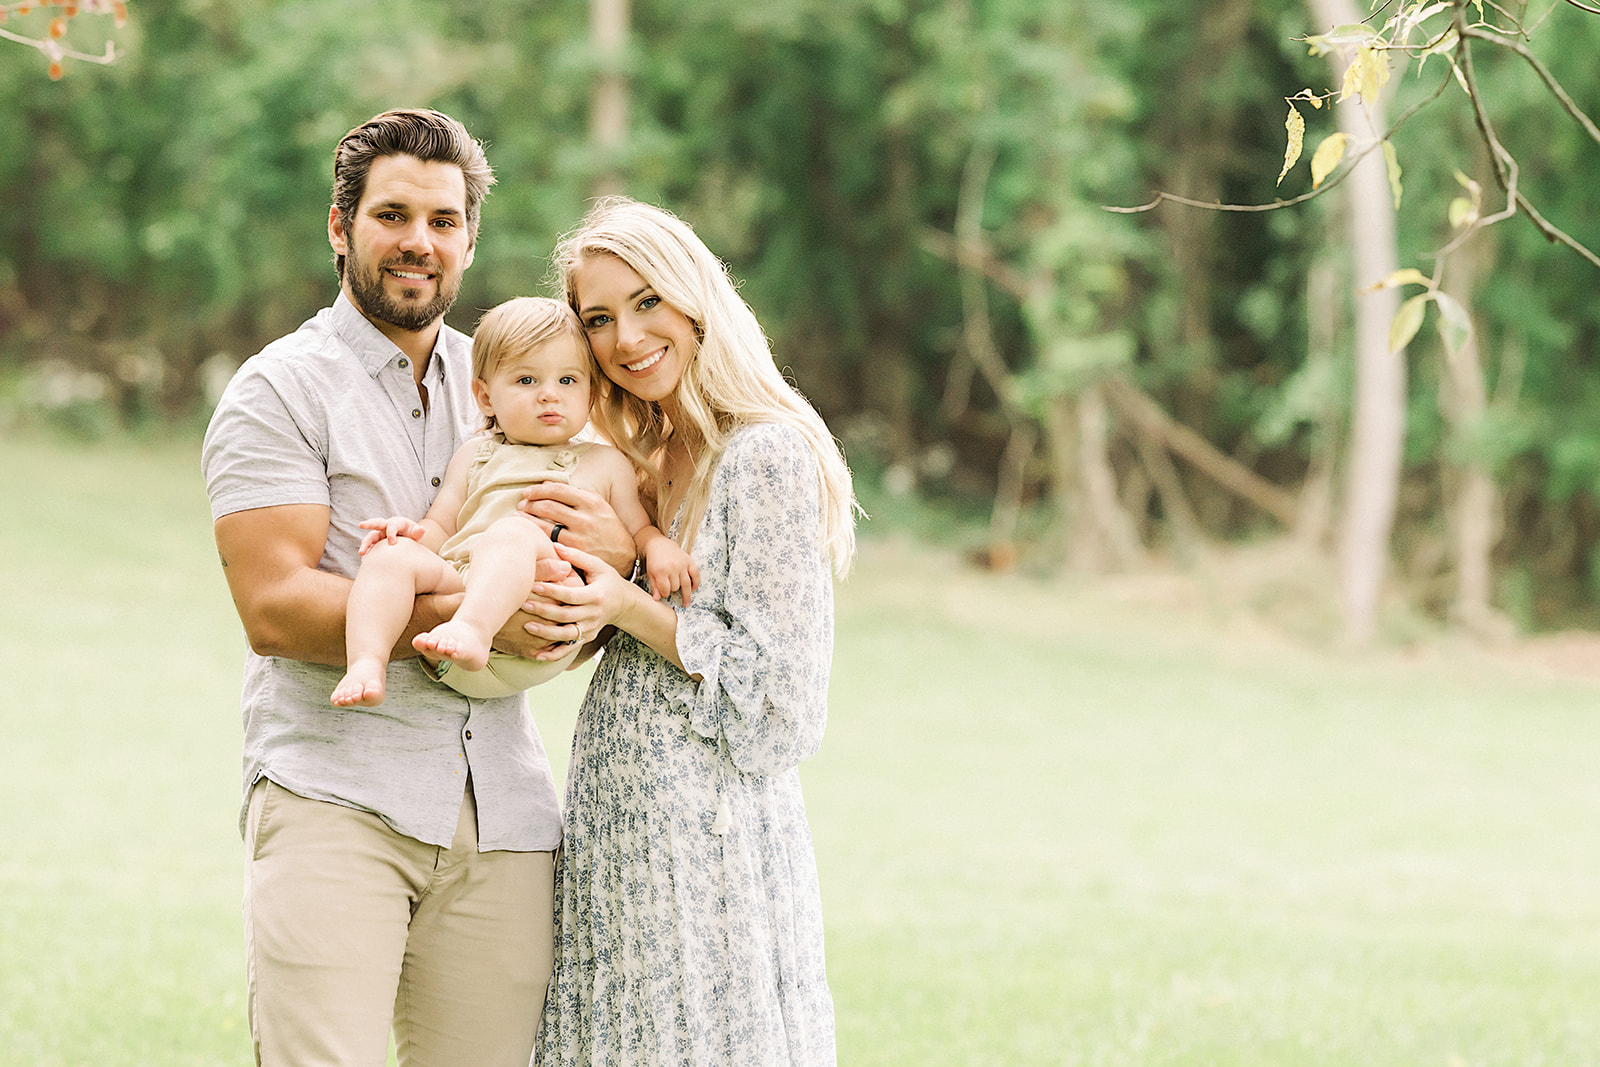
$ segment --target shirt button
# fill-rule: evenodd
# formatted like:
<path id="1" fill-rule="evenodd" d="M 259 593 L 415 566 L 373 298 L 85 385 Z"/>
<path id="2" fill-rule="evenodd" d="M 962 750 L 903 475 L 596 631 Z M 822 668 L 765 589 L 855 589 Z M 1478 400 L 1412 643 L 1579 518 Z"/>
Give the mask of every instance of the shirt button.
<path id="1" fill-rule="evenodd" d="M 405 357 L 401 357 L 398 364 L 401 369 L 406 369 L 409 365 L 409 361 Z"/>
<path id="2" fill-rule="evenodd" d="M 465 739 L 470 741 L 472 738 L 472 733 L 470 729 L 464 732 Z"/>
<path id="3" fill-rule="evenodd" d="M 431 483 L 433 487 L 438 487 L 441 483 L 441 479 L 437 477 L 433 478 Z"/>
<path id="4" fill-rule="evenodd" d="M 422 414 L 421 408 L 415 408 L 411 413 L 413 418 L 420 418 Z"/>

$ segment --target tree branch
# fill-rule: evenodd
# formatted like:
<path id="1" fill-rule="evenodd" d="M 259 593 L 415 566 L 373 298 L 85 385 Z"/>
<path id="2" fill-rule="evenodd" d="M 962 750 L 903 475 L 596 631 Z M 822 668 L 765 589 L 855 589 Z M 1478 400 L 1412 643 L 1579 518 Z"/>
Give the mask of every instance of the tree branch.
<path id="1" fill-rule="evenodd" d="M 1110 212 L 1128 214 L 1148 212 L 1166 201 L 1209 210 L 1236 212 L 1253 212 L 1272 211 L 1294 206 L 1323 195 L 1343 182 L 1359 162 L 1390 138 L 1415 114 L 1439 98 L 1452 81 L 1452 74 L 1447 72 L 1434 92 L 1408 109 L 1392 123 L 1384 135 L 1343 160 L 1338 170 L 1320 185 L 1292 199 L 1275 201 L 1271 203 L 1250 205 L 1200 201 L 1161 191 L 1148 203 L 1133 207 L 1103 205 L 1102 209 Z"/>
<path id="2" fill-rule="evenodd" d="M 1545 219 L 1518 189 L 1519 168 L 1515 158 L 1500 142 L 1482 102 L 1475 76 L 1470 39 L 1482 37 L 1486 31 L 1480 31 L 1466 25 L 1462 12 L 1459 8 L 1455 15 L 1459 34 L 1458 55 L 1459 66 L 1481 137 L 1491 153 L 1497 182 L 1506 194 L 1508 200 L 1504 210 L 1479 221 L 1474 228 L 1481 228 L 1511 217 L 1520 209 L 1550 242 L 1563 244 L 1596 267 L 1600 267 L 1600 255 Z M 1487 39 L 1494 43 L 1520 50 L 1513 41 L 1491 34 Z M 1558 90 L 1551 79 L 1546 84 Z"/>
<path id="3" fill-rule="evenodd" d="M 1572 119 L 1579 124 L 1592 139 L 1600 144 L 1600 129 L 1572 99 L 1538 58 L 1522 43 L 1485 29 L 1463 26 L 1460 31 L 1462 37 L 1469 37 L 1497 45 L 1513 52 L 1529 63 Z M 1584 8 L 1599 15 L 1600 9 Z"/>
<path id="4" fill-rule="evenodd" d="M 1293 494 L 1268 481 L 1219 450 L 1197 432 L 1173 419 L 1154 399 L 1123 378 L 1112 376 L 1103 380 L 1106 398 L 1127 418 L 1160 441 L 1169 450 L 1187 460 L 1208 477 L 1275 517 L 1288 528 L 1294 525 L 1298 512 L 1298 504 Z"/>

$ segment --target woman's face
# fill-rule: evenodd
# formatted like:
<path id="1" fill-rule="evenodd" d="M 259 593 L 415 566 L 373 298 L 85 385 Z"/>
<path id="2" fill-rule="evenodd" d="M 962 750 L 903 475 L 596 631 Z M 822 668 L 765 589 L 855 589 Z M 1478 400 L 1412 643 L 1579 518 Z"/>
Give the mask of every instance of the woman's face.
<path id="1" fill-rule="evenodd" d="M 611 381 L 643 400 L 657 402 L 671 396 L 699 346 L 693 323 L 686 315 L 665 302 L 633 268 L 616 256 L 601 253 L 588 255 L 573 272 L 573 286 L 579 314 L 600 367 Z"/>

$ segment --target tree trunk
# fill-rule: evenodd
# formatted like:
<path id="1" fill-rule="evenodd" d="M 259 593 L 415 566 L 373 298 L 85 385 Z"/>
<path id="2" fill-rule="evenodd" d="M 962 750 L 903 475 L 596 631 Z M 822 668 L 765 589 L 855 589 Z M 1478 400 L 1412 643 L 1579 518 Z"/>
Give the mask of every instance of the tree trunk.
<path id="1" fill-rule="evenodd" d="M 1034 453 L 1038 434 L 1032 422 L 1020 422 L 1015 424 L 1003 456 L 990 523 L 989 540 L 986 556 L 990 569 L 1006 573 L 1014 568 L 1018 558 L 1016 532 L 1021 515 L 1027 466 Z"/>
<path id="2" fill-rule="evenodd" d="M 1353 267 L 1355 364 L 1354 404 L 1340 549 L 1340 589 L 1346 635 L 1357 644 L 1370 641 L 1376 630 L 1379 601 L 1389 562 L 1389 548 L 1398 494 L 1405 423 L 1406 371 L 1403 352 L 1389 349 L 1388 331 L 1400 302 L 1397 288 L 1362 292 L 1397 270 L 1394 205 L 1382 154 L 1374 151 L 1359 162 L 1343 186 L 1348 196 L 1347 228 Z M 1385 132 L 1381 101 L 1362 103 L 1352 97 L 1336 105 L 1339 126 L 1357 145 Z M 1366 14 L 1353 0 L 1307 0 L 1313 18 L 1328 25 L 1359 23 Z M 1336 81 L 1341 81 L 1349 56 L 1332 55 Z"/>
<path id="3" fill-rule="evenodd" d="M 1295 541 L 1305 550 L 1319 553 L 1326 547 L 1333 509 L 1333 487 L 1338 447 L 1337 408 L 1330 396 L 1317 410 L 1311 432 L 1308 469 L 1300 491 L 1294 530 Z M 1308 365 L 1323 368 L 1322 380 L 1331 380 L 1336 340 L 1342 329 L 1337 272 L 1325 257 L 1318 257 L 1312 264 L 1307 281 Z"/>
<path id="4" fill-rule="evenodd" d="M 1144 554 L 1136 532 L 1120 505 L 1114 472 L 1109 457 L 1110 421 L 1102 384 L 1088 385 L 1076 398 L 1060 395 L 1052 400 L 1052 423 L 1058 433 L 1076 427 L 1077 497 L 1069 533 L 1068 560 L 1075 568 L 1094 572 L 1129 568 Z"/>
<path id="5" fill-rule="evenodd" d="M 627 46 L 630 21 L 629 0 L 590 0 L 590 37 L 599 67 L 599 74 L 591 104 L 591 139 L 601 161 L 601 167 L 595 178 L 593 190 L 596 197 L 623 192 L 623 183 L 620 170 L 621 158 L 627 142 L 628 118 Z"/>
<path id="6" fill-rule="evenodd" d="M 1498 507 L 1499 495 L 1487 462 L 1468 443 L 1488 412 L 1488 395 L 1476 330 L 1459 351 L 1445 351 L 1445 372 L 1441 387 L 1441 405 L 1455 448 L 1450 450 L 1461 458 L 1450 508 L 1456 588 L 1450 614 L 1455 621 L 1480 638 L 1499 641 L 1515 633 L 1511 621 L 1491 606 L 1493 578 L 1492 553 L 1499 534 Z M 1489 234 L 1480 235 L 1452 255 L 1447 265 L 1444 290 L 1465 309 L 1470 309 L 1478 275 L 1493 248 Z"/>

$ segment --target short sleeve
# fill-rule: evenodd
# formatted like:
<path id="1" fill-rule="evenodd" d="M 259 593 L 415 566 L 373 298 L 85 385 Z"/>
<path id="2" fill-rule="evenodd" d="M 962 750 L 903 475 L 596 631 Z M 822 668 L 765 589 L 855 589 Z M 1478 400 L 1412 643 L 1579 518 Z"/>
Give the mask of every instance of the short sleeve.
<path id="1" fill-rule="evenodd" d="M 202 467 L 214 520 L 238 511 L 287 504 L 330 504 L 325 441 L 312 429 L 326 424 L 304 409 L 317 400 L 273 370 L 281 370 L 262 355 L 246 362 L 224 392 L 208 426 L 202 452 Z"/>

